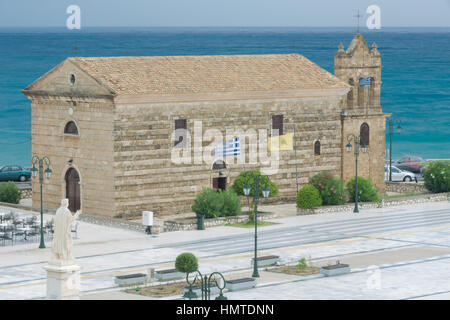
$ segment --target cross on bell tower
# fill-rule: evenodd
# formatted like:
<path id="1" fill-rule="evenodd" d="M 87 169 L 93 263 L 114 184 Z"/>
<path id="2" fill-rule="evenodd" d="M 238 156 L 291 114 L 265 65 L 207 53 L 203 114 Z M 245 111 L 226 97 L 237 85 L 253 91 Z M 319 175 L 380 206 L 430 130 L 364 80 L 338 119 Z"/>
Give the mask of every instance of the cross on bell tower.
<path id="1" fill-rule="evenodd" d="M 357 31 L 359 34 L 360 28 L 360 18 L 364 17 L 360 14 L 360 10 L 358 9 L 357 15 L 353 16 L 356 18 L 357 18 Z"/>

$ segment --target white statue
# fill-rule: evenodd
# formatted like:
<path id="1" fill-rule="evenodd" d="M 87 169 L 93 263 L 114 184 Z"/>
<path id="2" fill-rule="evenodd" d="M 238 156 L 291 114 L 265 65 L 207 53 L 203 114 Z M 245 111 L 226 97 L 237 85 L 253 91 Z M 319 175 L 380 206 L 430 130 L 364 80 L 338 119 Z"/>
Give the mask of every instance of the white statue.
<path id="1" fill-rule="evenodd" d="M 68 208 L 69 204 L 69 199 L 62 199 L 61 203 L 61 207 L 57 211 L 54 220 L 54 236 L 52 248 L 52 259 L 49 264 L 60 265 L 69 265 L 76 264 L 72 255 L 72 241 L 71 228 L 72 224 L 78 217 L 81 213 L 81 210 L 79 210 L 73 215 Z"/>

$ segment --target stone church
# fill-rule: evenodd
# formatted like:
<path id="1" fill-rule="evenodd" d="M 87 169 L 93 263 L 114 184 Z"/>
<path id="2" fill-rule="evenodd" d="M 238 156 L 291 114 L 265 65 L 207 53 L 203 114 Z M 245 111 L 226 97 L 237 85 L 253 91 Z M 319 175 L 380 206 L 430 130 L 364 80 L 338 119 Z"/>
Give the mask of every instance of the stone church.
<path id="1" fill-rule="evenodd" d="M 283 135 L 295 131 L 295 150 L 279 151 L 279 169 L 269 177 L 278 184 L 280 194 L 275 200 L 294 200 L 298 183 L 301 188 L 314 174 L 328 169 L 346 180 L 354 176 L 355 168 L 354 153 L 345 151 L 348 134 L 361 135 L 369 147 L 368 152 L 359 156 L 359 175 L 372 178 L 379 191 L 384 193 L 385 120 L 388 114 L 383 113 L 380 105 L 381 57 L 375 43 L 370 48 L 359 31 L 347 49 L 340 43 L 335 59 L 335 76 L 299 54 L 278 54 L 258 55 L 68 58 L 22 91 L 32 102 L 32 154 L 50 157 L 53 176 L 44 185 L 44 205 L 48 208 L 57 208 L 61 198 L 68 197 L 71 211 L 82 209 L 85 213 L 118 217 L 139 214 L 144 210 L 153 210 L 157 216 L 188 212 L 195 196 L 203 187 L 228 188 L 244 167 L 228 157 L 212 163 L 174 163 L 170 157 L 175 148 L 183 148 L 183 136 L 173 135 L 177 128 L 191 132 L 196 121 L 201 121 L 203 132 L 213 128 L 224 133 L 229 128 L 265 130 Z M 39 206 L 39 187 L 33 181 L 33 206 Z M 245 170 L 260 169 L 261 163 L 245 163 Z M 371 86 L 359 86 L 359 79 L 371 77 Z M 242 152 L 248 152 L 251 142 Z"/>

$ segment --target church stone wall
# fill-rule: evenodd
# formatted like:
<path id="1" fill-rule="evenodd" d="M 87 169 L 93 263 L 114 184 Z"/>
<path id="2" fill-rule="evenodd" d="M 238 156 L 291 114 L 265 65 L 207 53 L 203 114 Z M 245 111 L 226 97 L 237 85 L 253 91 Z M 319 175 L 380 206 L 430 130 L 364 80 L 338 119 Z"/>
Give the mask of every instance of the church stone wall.
<path id="1" fill-rule="evenodd" d="M 308 178 L 321 171 L 329 170 L 340 176 L 341 162 L 341 96 L 318 97 L 287 99 L 276 99 L 260 101 L 227 101 L 184 103 L 130 104 L 117 105 L 117 112 L 114 123 L 114 143 L 116 207 L 116 215 L 138 215 L 143 210 L 150 210 L 160 215 L 188 212 L 197 193 L 201 192 L 202 187 L 212 187 L 212 178 L 219 175 L 211 170 L 212 163 L 192 164 L 174 164 L 171 160 L 171 151 L 174 143 L 170 139 L 173 130 L 175 119 L 187 119 L 187 127 L 193 137 L 194 120 L 201 120 L 203 133 L 208 129 L 216 129 L 221 131 L 225 140 L 226 128 L 247 130 L 251 128 L 270 130 L 272 123 L 272 115 L 282 114 L 284 118 L 284 134 L 293 132 L 295 124 L 298 170 L 300 187 L 308 182 Z M 270 177 L 278 186 L 283 199 L 295 200 L 296 190 L 296 173 L 294 151 L 280 151 L 280 164 L 278 172 Z M 228 177 L 227 186 L 230 187 L 236 177 L 243 169 L 243 164 L 233 163 L 232 157 L 224 159 L 229 170 L 222 170 Z M 314 141 L 321 141 L 321 156 L 314 156 Z M 260 169 L 262 165 L 250 164 L 246 161 L 246 170 Z M 209 145 L 212 141 L 203 141 L 203 146 Z M 246 146 L 248 152 L 248 140 Z"/>
<path id="2" fill-rule="evenodd" d="M 44 208 L 53 209 L 59 207 L 61 199 L 66 197 L 65 180 L 65 173 L 71 167 L 75 168 L 80 175 L 81 203 L 81 209 L 85 212 L 110 216 L 114 215 L 115 211 L 114 197 L 113 152 L 112 138 L 113 134 L 113 114 L 112 101 L 93 99 L 85 99 L 61 97 L 54 98 L 46 97 L 33 97 L 32 106 L 32 154 L 40 157 L 48 156 L 51 161 L 52 176 L 50 180 L 45 182 L 43 188 Z M 32 188 L 33 192 L 32 199 L 33 207 L 38 208 L 40 204 L 39 183 L 37 177 L 33 182 Z M 73 121 L 78 125 L 79 136 L 64 135 L 64 126 L 69 121 Z M 71 159 L 73 164 L 68 164 Z"/>

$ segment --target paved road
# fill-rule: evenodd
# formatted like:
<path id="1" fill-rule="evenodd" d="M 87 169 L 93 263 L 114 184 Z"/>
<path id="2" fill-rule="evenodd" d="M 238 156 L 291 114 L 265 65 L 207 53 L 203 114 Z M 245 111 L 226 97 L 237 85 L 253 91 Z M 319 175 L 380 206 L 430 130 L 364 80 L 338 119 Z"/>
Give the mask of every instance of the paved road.
<path id="1" fill-rule="evenodd" d="M 258 234 L 258 246 L 261 253 L 271 251 L 278 254 L 285 260 L 298 259 L 299 255 L 311 256 L 315 259 L 324 259 L 340 255 L 425 245 L 450 248 L 450 210 L 446 208 L 420 211 L 412 209 L 398 213 L 391 213 L 377 216 L 345 218 L 332 221 L 285 227 L 268 230 L 261 228 Z M 82 278 L 82 288 L 84 292 L 112 287 L 114 276 L 121 273 L 142 272 L 149 266 L 160 268 L 172 265 L 174 259 L 179 253 L 189 251 L 195 253 L 200 259 L 202 271 L 209 271 L 213 270 L 228 271 L 248 268 L 253 247 L 253 230 L 251 229 L 245 233 L 228 236 L 221 236 L 201 240 L 172 243 L 141 249 L 77 257 L 77 262 L 83 267 Z M 42 267 L 46 264 L 42 262 L 0 267 L 0 299 L 26 299 L 43 297 L 45 293 L 45 274 Z M 303 219 L 299 216 L 294 219 Z"/>
<path id="2" fill-rule="evenodd" d="M 258 249 L 263 250 L 297 246 L 307 244 L 359 237 L 369 237 L 376 234 L 388 234 L 400 230 L 405 231 L 411 229 L 429 228 L 439 226 L 450 226 L 450 209 L 422 212 L 409 212 L 401 214 L 393 214 L 389 216 L 372 217 L 356 219 L 348 219 L 339 221 L 319 223 L 302 226 L 289 227 L 276 230 L 266 231 L 260 229 L 258 233 Z M 245 234 L 209 239 L 206 244 L 204 240 L 179 243 L 163 246 L 165 247 L 204 252 L 220 255 L 227 255 L 239 253 L 252 252 L 253 249 L 254 233 L 249 233 Z M 439 245 L 449 245 L 447 244 L 436 244 Z M 431 239 L 430 243 L 434 243 Z"/>

